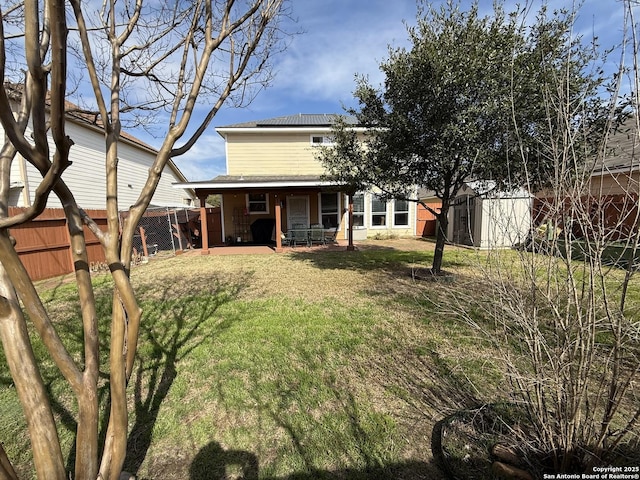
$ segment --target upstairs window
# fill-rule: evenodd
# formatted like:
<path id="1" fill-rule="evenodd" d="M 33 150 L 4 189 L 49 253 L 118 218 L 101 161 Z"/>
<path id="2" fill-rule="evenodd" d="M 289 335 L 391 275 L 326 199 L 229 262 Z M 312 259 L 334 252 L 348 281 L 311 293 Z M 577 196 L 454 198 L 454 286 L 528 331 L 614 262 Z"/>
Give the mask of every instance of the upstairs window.
<path id="1" fill-rule="evenodd" d="M 317 135 L 312 135 L 311 138 L 311 145 L 314 146 L 330 146 L 334 144 L 334 140 L 333 137 L 329 136 Z"/>

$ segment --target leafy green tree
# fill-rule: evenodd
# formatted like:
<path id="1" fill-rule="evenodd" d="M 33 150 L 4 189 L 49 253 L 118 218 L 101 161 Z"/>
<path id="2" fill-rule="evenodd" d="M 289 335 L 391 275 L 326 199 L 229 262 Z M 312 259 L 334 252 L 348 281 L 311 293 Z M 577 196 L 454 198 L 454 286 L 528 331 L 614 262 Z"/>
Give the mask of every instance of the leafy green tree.
<path id="1" fill-rule="evenodd" d="M 407 28 L 412 48 L 390 49 L 388 60 L 379 66 L 385 77 L 384 85 L 377 89 L 364 77 L 358 77 L 355 94 L 360 106 L 349 111 L 366 131 L 359 145 L 350 124 L 337 122 L 334 131 L 336 146 L 321 152 L 320 157 L 331 178 L 352 184 L 379 188 L 387 198 L 403 198 L 418 201 L 413 192 L 417 186 L 430 190 L 442 202 L 439 211 L 425 205 L 438 219 L 435 254 L 432 267 L 433 274 L 441 273 L 444 247 L 447 240 L 448 213 L 456 194 L 467 180 L 488 181 L 497 188 L 527 185 L 533 189 L 539 188 L 550 171 L 546 159 L 553 142 L 539 139 L 549 123 L 557 121 L 549 109 L 573 107 L 570 101 L 565 106 L 553 106 L 545 102 L 539 85 L 559 71 L 568 71 L 566 87 L 572 98 L 592 98 L 593 111 L 584 114 L 585 102 L 580 102 L 582 112 L 570 112 L 570 117 L 578 122 L 590 122 L 601 116 L 597 100 L 598 87 L 602 84 L 601 71 L 587 69 L 598 57 L 597 51 L 582 44 L 571 36 L 572 14 L 559 12 L 549 16 L 543 7 L 533 27 L 525 27 L 523 11 L 506 14 L 501 4 L 496 4 L 492 16 L 480 17 L 476 1 L 467 12 L 451 1 L 439 9 L 420 0 L 416 27 Z"/>

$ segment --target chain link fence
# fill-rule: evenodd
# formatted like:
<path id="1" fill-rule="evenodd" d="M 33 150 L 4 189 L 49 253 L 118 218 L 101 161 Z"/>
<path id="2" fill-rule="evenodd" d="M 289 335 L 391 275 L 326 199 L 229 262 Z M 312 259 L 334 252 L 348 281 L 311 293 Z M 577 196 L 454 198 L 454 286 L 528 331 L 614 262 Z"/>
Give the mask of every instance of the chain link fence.
<path id="1" fill-rule="evenodd" d="M 157 256 L 173 256 L 182 251 L 201 247 L 200 222 L 200 210 L 192 208 L 157 207 L 147 209 L 140 221 L 134 237 L 134 257 L 140 261 Z M 120 212 L 121 222 L 126 216 L 126 212 Z"/>

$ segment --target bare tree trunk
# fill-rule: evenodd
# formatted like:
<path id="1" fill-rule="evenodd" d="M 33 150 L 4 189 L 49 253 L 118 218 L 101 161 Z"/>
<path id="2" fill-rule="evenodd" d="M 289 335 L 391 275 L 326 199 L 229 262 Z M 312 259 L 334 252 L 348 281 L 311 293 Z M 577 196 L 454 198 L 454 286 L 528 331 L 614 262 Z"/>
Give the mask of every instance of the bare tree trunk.
<path id="1" fill-rule="evenodd" d="M 447 200 L 443 200 L 441 210 L 436 216 L 437 222 L 436 239 L 436 243 L 434 252 L 434 256 L 432 264 L 432 273 L 437 274 L 441 273 L 445 246 L 447 241 L 449 204 Z"/>
<path id="2" fill-rule="evenodd" d="M 23 315 L 10 278 L 4 268 L 23 269 L 22 265 L 16 255 L 7 232 L 0 232 L 0 337 L 11 373 L 27 422 L 38 479 L 65 480 L 66 475 L 56 427 L 47 393 L 31 345 Z"/>
<path id="3" fill-rule="evenodd" d="M 18 480 L 17 475 L 1 443 L 0 444 L 0 480 Z"/>
<path id="4" fill-rule="evenodd" d="M 92 480 L 97 477 L 98 469 L 98 422 L 99 418 L 97 385 L 99 372 L 99 345 L 96 304 L 89 268 L 89 262 L 82 222 L 81 215 L 76 205 L 70 201 L 72 197 L 66 191 L 62 198 L 70 198 L 65 203 L 65 210 L 70 238 L 83 325 L 84 353 L 84 368 L 80 387 L 75 390 L 78 406 L 78 413 L 76 447 L 75 478 Z"/>

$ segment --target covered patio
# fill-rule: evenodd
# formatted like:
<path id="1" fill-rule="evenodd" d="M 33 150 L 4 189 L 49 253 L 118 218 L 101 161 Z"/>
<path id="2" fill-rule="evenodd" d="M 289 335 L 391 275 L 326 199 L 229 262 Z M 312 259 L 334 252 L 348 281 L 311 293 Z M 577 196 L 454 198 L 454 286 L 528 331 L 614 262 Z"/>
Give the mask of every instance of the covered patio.
<path id="1" fill-rule="evenodd" d="M 317 252 L 344 251 L 350 249 L 347 240 L 339 240 L 330 244 L 319 246 L 320 245 L 308 246 L 283 246 L 277 253 L 275 247 L 266 245 L 248 245 L 218 246 L 209 248 L 208 254 L 215 255 L 251 255 L 270 254 L 292 252 Z M 202 249 L 191 249 L 183 252 L 182 255 L 198 255 L 202 253 Z M 357 249 L 354 245 L 353 249 Z"/>
<path id="2" fill-rule="evenodd" d="M 317 176 L 231 176 L 223 175 L 208 181 L 177 183 L 175 187 L 193 189 L 200 201 L 201 215 L 202 254 L 209 254 L 211 249 L 206 211 L 206 199 L 211 195 L 221 195 L 221 203 L 222 243 L 226 246 L 214 249 L 254 246 L 269 246 L 274 252 L 282 252 L 286 246 L 287 237 L 286 233 L 294 228 L 310 228 L 313 224 L 323 229 L 326 235 L 331 236 L 339 248 L 353 250 L 353 196 L 346 193 L 341 185 L 324 180 Z"/>

